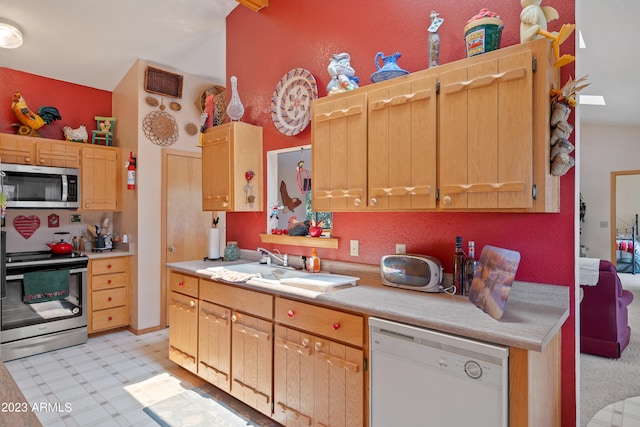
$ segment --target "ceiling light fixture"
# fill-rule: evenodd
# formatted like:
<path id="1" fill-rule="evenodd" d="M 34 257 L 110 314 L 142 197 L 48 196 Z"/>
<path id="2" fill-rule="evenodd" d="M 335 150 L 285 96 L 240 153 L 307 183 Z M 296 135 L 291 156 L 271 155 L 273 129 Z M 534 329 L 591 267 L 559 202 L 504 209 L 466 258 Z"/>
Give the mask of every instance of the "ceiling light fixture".
<path id="1" fill-rule="evenodd" d="M 22 33 L 19 28 L 15 25 L 5 20 L 0 20 L 0 47 L 4 48 L 13 49 L 19 47 L 23 44 L 23 38 Z"/>

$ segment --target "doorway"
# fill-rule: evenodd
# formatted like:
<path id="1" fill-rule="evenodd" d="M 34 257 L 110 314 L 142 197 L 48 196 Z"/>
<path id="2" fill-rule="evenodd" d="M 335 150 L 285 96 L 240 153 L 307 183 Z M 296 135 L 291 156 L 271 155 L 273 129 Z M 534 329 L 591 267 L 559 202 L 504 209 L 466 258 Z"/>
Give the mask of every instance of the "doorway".
<path id="1" fill-rule="evenodd" d="M 202 174 L 201 153 L 188 152 L 164 149 L 162 160 L 162 203 L 161 221 L 162 229 L 161 244 L 163 249 L 161 253 L 161 314 L 160 323 L 161 327 L 167 327 L 169 322 L 167 298 L 169 286 L 167 272 L 165 267 L 166 263 L 197 260 L 207 256 L 207 238 L 212 222 L 212 213 L 202 211 Z"/>
<path id="2" fill-rule="evenodd" d="M 611 258 L 612 262 L 617 268 L 616 255 L 616 243 L 617 229 L 631 229 L 633 225 L 636 225 L 636 215 L 640 214 L 640 198 L 632 197 L 640 188 L 640 170 L 629 170 L 627 171 L 617 171 L 611 172 L 611 208 L 610 225 L 611 238 L 610 242 L 611 248 Z"/>

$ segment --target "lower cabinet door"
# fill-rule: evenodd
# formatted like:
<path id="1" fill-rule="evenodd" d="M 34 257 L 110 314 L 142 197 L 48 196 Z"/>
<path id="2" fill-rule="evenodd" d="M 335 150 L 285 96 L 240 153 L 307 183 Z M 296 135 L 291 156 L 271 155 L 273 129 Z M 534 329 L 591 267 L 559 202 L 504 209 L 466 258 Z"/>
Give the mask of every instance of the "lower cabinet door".
<path id="1" fill-rule="evenodd" d="M 364 395 L 363 350 L 355 348 L 321 338 L 315 338 L 313 344 L 315 360 L 315 382 L 314 386 L 315 402 L 315 426 L 320 427 L 349 426 L 364 426 Z"/>
<path id="2" fill-rule="evenodd" d="M 281 326 L 276 326 L 274 344 L 274 419 L 288 427 L 315 426 L 319 427 L 348 426 L 364 426 L 364 414 L 363 351 L 358 349 Z"/>
<path id="3" fill-rule="evenodd" d="M 314 363 L 314 357 L 312 348 L 314 336 L 281 326 L 276 326 L 274 344 L 274 419 L 285 426 L 290 427 L 310 426 L 313 419 L 315 402 L 314 398 L 313 381 L 315 368 Z"/>
<path id="4" fill-rule="evenodd" d="M 231 310 L 206 301 L 200 300 L 199 305 L 199 326 L 198 369 L 198 375 L 217 387 L 227 392 L 230 392 L 231 356 Z"/>
<path id="5" fill-rule="evenodd" d="M 272 322 L 263 320 L 237 312 L 232 313 L 232 373 L 231 394 L 248 405 L 269 416 L 272 416 L 272 359 L 273 351 Z"/>
<path id="6" fill-rule="evenodd" d="M 183 367 L 195 373 L 197 372 L 198 324 L 198 300 L 192 297 L 174 292 L 170 292 L 169 301 L 169 314 L 170 318 L 169 339 L 169 359 Z"/>

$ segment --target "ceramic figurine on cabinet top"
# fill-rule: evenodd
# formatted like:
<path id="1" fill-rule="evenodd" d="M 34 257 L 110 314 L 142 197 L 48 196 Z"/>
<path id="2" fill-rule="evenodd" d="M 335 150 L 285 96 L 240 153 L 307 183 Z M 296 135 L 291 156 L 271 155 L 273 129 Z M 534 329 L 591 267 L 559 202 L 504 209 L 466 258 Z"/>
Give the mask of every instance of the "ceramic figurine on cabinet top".
<path id="1" fill-rule="evenodd" d="M 542 0 L 521 0 L 521 5 L 523 9 L 520 15 L 521 22 L 520 29 L 520 37 L 521 43 L 538 38 L 545 37 L 552 41 L 555 60 L 554 66 L 558 68 L 575 60 L 575 56 L 567 54 L 560 56 L 559 51 L 559 47 L 573 32 L 575 28 L 575 24 L 563 24 L 559 32 L 551 32 L 547 31 L 547 22 L 560 18 L 556 9 L 549 6 L 541 6 Z"/>
<path id="2" fill-rule="evenodd" d="M 329 95 L 346 91 L 358 88 L 359 79 L 355 75 L 355 71 L 350 64 L 350 55 L 347 53 L 340 53 L 338 54 L 333 54 L 327 69 L 331 79 L 327 86 L 327 91 Z"/>
<path id="3" fill-rule="evenodd" d="M 378 52 L 375 57 L 374 61 L 378 71 L 374 72 L 370 77 L 372 82 L 374 83 L 386 80 L 392 78 L 408 74 L 408 71 L 401 69 L 397 64 L 397 59 L 401 57 L 401 53 L 397 52 L 389 56 L 384 56 L 383 52 Z M 379 64 L 379 59 L 382 59 L 383 64 L 382 68 Z"/>

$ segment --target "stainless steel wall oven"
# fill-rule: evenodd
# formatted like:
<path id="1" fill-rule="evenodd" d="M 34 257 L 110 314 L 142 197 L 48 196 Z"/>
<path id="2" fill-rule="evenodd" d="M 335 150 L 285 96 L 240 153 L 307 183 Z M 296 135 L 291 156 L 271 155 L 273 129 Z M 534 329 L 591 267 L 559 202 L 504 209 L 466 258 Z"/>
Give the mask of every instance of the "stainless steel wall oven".
<path id="1" fill-rule="evenodd" d="M 48 251 L 22 253 L 7 253 L 5 257 L 6 279 L 6 297 L 0 301 L 0 359 L 4 361 L 11 360 L 86 342 L 88 337 L 87 330 L 87 274 L 88 256 L 74 252 L 63 255 L 55 255 Z"/>

